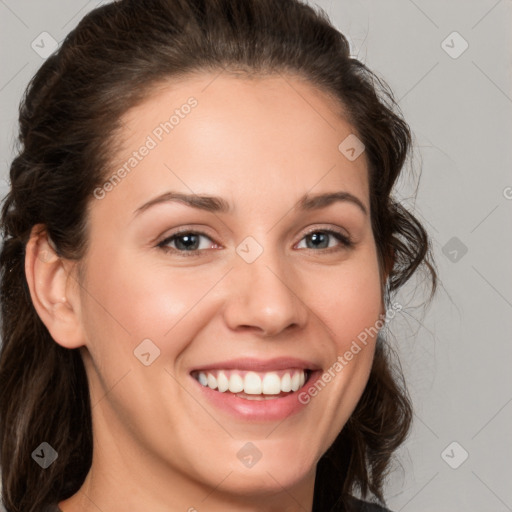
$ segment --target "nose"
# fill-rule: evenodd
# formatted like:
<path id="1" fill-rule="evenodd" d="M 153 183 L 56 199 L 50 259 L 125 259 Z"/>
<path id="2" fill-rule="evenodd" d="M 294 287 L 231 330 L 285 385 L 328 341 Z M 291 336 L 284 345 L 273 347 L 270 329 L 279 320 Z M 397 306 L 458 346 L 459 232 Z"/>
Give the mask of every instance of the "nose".
<path id="1" fill-rule="evenodd" d="M 303 328 L 307 320 L 308 309 L 300 293 L 299 283 L 293 269 L 278 255 L 272 255 L 267 249 L 256 261 L 249 263 L 238 257 L 226 286 L 228 296 L 224 310 L 225 321 L 230 328 L 235 331 L 253 331 L 259 335 L 267 337 L 276 336 L 286 330 Z"/>

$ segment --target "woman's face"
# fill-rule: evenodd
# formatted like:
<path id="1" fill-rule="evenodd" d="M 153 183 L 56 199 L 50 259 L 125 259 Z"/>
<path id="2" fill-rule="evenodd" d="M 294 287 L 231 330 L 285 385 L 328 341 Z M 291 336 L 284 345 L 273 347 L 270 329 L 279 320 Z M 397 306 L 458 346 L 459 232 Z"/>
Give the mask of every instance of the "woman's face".
<path id="1" fill-rule="evenodd" d="M 203 74 L 160 88 L 125 116 L 121 133 L 124 148 L 116 153 L 106 186 L 96 190 L 89 211 L 90 245 L 84 261 L 79 315 L 85 349 L 83 353 L 90 384 L 95 441 L 94 465 L 108 467 L 105 477 L 121 484 L 135 478 L 148 489 L 179 485 L 181 490 L 205 488 L 197 503 L 210 492 L 253 495 L 289 490 L 297 496 L 311 487 L 316 463 L 337 436 L 354 409 L 368 380 L 376 338 L 369 336 L 361 343 L 361 334 L 374 326 L 383 310 L 376 246 L 371 229 L 367 161 L 353 134 L 355 129 L 340 116 L 335 104 L 315 88 L 290 76 L 249 79 Z"/>

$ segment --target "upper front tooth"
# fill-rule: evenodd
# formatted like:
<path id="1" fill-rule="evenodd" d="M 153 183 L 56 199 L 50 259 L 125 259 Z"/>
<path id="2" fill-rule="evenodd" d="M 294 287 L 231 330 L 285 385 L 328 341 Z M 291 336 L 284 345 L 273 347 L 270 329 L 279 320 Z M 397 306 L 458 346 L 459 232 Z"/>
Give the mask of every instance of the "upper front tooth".
<path id="1" fill-rule="evenodd" d="M 262 381 L 259 375 L 254 372 L 249 372 L 245 375 L 244 384 L 244 392 L 248 394 L 262 394 Z"/>
<path id="2" fill-rule="evenodd" d="M 232 373 L 230 377 L 229 382 L 229 391 L 232 393 L 238 393 L 244 390 L 244 381 L 240 375 L 236 373 Z"/>
<path id="3" fill-rule="evenodd" d="M 281 391 L 286 392 L 290 392 L 291 390 L 291 378 L 290 373 L 287 373 L 282 377 L 281 382 Z"/>
<path id="4" fill-rule="evenodd" d="M 291 388 L 294 392 L 298 390 L 300 386 L 300 373 L 296 372 L 295 372 L 292 377 L 291 380 Z"/>
<path id="5" fill-rule="evenodd" d="M 229 387 L 229 381 L 226 375 L 223 371 L 220 371 L 217 376 L 218 391 L 223 392 L 227 391 Z"/>
<path id="6" fill-rule="evenodd" d="M 278 373 L 266 373 L 263 379 L 262 386 L 262 392 L 265 394 L 279 394 L 281 391 L 281 380 L 277 374 Z"/>
<path id="7" fill-rule="evenodd" d="M 208 384 L 208 382 L 206 374 L 202 372 L 201 371 L 198 375 L 198 379 L 201 384 L 206 387 Z"/>
<path id="8" fill-rule="evenodd" d="M 210 387 L 212 389 L 216 389 L 217 387 L 217 379 L 210 373 L 208 373 L 207 376 L 207 381 L 208 387 Z"/>

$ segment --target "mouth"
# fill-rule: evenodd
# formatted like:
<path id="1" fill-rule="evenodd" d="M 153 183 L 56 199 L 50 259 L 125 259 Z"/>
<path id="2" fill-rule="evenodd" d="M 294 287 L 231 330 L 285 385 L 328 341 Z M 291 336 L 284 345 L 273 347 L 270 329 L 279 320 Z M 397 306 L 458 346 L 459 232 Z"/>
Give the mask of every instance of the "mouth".
<path id="1" fill-rule="evenodd" d="M 258 422 L 281 421 L 287 417 L 304 410 L 307 404 L 300 400 L 301 394 L 306 386 L 321 376 L 322 369 L 314 363 L 293 358 L 278 358 L 273 360 L 239 359 L 196 368 L 190 371 L 190 376 L 196 384 L 199 395 L 214 407 L 225 413 L 244 421 Z"/>
<path id="2" fill-rule="evenodd" d="M 297 368 L 290 368 L 288 369 L 266 372 L 247 371 L 236 369 L 214 369 L 207 371 L 195 371 L 191 374 L 202 386 L 221 393 L 230 393 L 247 400 L 265 400 L 282 398 L 297 391 L 304 386 L 311 376 L 312 370 Z"/>

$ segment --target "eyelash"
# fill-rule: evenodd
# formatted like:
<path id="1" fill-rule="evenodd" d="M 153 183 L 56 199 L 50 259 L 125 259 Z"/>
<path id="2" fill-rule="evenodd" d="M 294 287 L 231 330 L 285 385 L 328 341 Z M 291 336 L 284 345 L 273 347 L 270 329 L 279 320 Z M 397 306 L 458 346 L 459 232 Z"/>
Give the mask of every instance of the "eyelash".
<path id="1" fill-rule="evenodd" d="M 166 253 L 176 253 L 183 257 L 200 256 L 200 253 L 205 249 L 196 249 L 188 251 L 178 249 L 170 247 L 166 244 L 168 244 L 181 236 L 188 235 L 197 235 L 206 237 L 215 243 L 207 234 L 199 231 L 189 230 L 182 230 L 174 233 L 157 244 L 157 247 L 161 249 Z M 327 229 L 319 229 L 317 228 L 306 233 L 301 239 L 301 241 L 305 238 L 316 233 L 321 233 L 331 235 L 342 244 L 343 248 L 347 249 L 352 248 L 355 244 L 349 237 L 335 230 Z M 329 247 L 318 250 L 320 251 L 331 252 L 341 250 L 334 247 Z M 318 251 L 314 249 L 307 249 L 316 252 Z"/>

